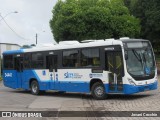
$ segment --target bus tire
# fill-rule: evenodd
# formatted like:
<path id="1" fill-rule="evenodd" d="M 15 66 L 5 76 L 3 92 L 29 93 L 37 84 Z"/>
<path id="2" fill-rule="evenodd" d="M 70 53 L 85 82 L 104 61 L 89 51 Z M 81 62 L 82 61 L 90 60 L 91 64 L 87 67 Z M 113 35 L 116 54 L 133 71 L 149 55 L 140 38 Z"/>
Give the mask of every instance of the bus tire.
<path id="1" fill-rule="evenodd" d="M 104 83 L 98 82 L 96 82 L 96 84 L 95 82 L 91 88 L 91 93 L 93 97 L 94 98 L 98 100 L 102 100 L 106 98 L 105 88 L 103 84 Z"/>
<path id="2" fill-rule="evenodd" d="M 31 93 L 34 95 L 39 95 L 40 94 L 39 85 L 37 81 L 35 80 L 31 82 Z"/>

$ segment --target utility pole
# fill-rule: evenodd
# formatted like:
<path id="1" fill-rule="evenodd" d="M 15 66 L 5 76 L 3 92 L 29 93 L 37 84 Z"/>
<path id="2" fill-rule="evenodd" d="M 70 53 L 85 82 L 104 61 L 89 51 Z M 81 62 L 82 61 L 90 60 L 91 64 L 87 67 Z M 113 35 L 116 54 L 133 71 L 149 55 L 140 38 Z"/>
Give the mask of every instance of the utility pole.
<path id="1" fill-rule="evenodd" d="M 36 46 L 37 44 L 37 38 L 38 36 L 36 32 L 36 34 Z"/>

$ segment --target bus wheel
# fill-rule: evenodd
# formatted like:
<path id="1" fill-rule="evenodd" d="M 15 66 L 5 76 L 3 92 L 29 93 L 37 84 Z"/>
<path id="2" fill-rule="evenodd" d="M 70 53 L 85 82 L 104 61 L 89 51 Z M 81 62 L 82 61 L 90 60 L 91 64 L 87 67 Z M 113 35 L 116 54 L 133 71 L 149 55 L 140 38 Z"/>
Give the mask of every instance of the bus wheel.
<path id="1" fill-rule="evenodd" d="M 101 100 L 106 98 L 105 88 L 104 87 L 103 83 L 97 82 L 95 83 L 94 83 L 91 89 L 91 93 L 94 98 L 98 100 Z"/>
<path id="2" fill-rule="evenodd" d="M 38 95 L 40 93 L 39 86 L 38 82 L 34 80 L 34 81 L 31 82 L 31 93 L 34 95 Z"/>

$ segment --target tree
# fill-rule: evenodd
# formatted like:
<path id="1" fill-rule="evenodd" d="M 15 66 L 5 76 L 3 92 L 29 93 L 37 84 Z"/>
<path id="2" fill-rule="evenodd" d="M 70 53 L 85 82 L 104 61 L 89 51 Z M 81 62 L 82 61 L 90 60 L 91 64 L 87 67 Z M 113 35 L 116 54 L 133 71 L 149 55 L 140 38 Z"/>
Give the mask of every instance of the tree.
<path id="1" fill-rule="evenodd" d="M 124 6 L 124 4 L 123 0 L 64 0 L 66 1 L 59 0 L 54 7 L 52 11 L 53 15 L 53 17 L 50 21 L 50 25 L 54 38 L 57 42 L 61 41 L 70 40 L 77 40 L 79 41 L 87 39 L 100 39 L 115 38 L 124 37 L 122 36 L 136 37 L 139 35 L 140 29 L 139 20 L 134 17 L 130 15 L 128 8 Z"/>
<path id="2" fill-rule="evenodd" d="M 128 8 L 131 13 L 132 15 L 134 10 L 136 7 L 136 3 L 137 5 L 138 0 L 124 0 L 124 3 Z"/>
<path id="3" fill-rule="evenodd" d="M 136 17 L 140 19 L 140 23 L 142 27 L 141 26 L 141 31 L 140 35 L 142 38 L 151 40 L 152 44 L 155 49 L 156 47 L 158 52 L 160 47 L 160 34 L 159 36 L 160 30 L 160 1 L 158 0 L 131 0 L 129 3 L 129 0 L 125 0 L 126 5 L 130 10 L 132 14 Z M 131 6 L 133 7 L 130 7 Z"/>

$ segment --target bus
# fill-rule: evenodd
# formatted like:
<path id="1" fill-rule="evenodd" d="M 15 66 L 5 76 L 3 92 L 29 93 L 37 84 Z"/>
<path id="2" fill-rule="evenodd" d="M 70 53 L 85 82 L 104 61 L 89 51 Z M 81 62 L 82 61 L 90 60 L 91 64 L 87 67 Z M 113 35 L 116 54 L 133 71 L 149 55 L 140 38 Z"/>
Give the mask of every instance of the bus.
<path id="1" fill-rule="evenodd" d="M 132 94 L 150 90 L 154 90 L 157 89 L 158 80 L 157 75 L 157 70 L 155 62 L 155 58 L 153 50 L 151 44 L 148 40 L 124 38 L 125 39 L 121 39 L 91 40 L 86 40 L 81 42 L 75 41 L 65 41 L 53 46 L 49 47 L 35 47 L 28 49 L 23 49 L 7 51 L 3 52 L 3 82 L 5 86 L 15 89 L 21 88 L 25 90 L 30 90 L 33 95 L 37 95 L 45 91 L 50 90 L 61 92 L 74 92 L 79 93 L 90 94 L 96 99 L 105 99 L 107 95 L 115 93 L 118 94 Z"/>

